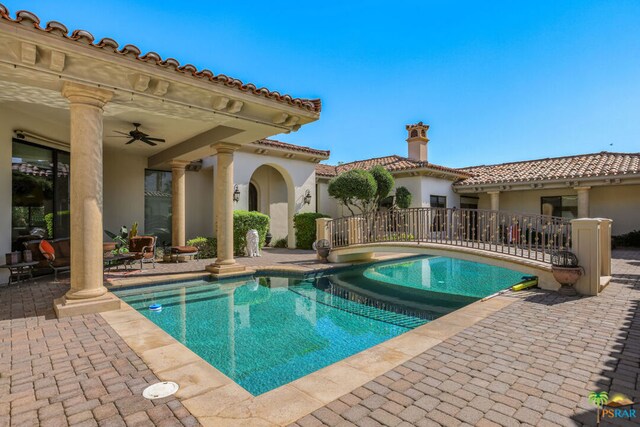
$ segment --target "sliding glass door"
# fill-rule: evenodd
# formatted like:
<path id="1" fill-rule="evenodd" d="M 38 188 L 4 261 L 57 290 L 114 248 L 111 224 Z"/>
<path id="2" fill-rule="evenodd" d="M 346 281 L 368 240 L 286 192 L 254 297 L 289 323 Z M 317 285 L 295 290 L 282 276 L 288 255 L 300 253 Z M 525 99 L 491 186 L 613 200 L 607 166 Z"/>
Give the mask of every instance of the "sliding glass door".
<path id="1" fill-rule="evenodd" d="M 69 154 L 61 151 L 18 140 L 13 140 L 12 150 L 12 245 L 14 250 L 23 250 L 22 243 L 29 240 L 47 238 L 69 237 Z"/>

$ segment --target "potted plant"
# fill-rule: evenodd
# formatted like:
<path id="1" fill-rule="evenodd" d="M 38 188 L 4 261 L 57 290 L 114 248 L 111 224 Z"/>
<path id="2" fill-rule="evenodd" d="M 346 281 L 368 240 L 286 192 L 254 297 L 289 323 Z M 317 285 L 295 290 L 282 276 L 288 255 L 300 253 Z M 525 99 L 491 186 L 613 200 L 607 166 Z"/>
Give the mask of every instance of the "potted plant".
<path id="1" fill-rule="evenodd" d="M 562 295 L 573 296 L 577 294 L 574 286 L 583 274 L 584 270 L 583 267 L 579 266 L 577 257 L 571 252 L 567 250 L 560 250 L 552 255 L 552 273 L 556 281 L 561 284 L 561 288 L 557 291 Z"/>

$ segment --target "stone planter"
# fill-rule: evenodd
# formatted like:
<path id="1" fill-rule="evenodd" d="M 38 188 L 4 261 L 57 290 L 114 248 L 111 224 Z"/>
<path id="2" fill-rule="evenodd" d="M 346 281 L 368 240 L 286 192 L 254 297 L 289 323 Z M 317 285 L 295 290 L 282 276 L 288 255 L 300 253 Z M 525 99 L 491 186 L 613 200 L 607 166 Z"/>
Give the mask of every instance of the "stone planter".
<path id="1" fill-rule="evenodd" d="M 330 248 L 318 248 L 317 251 L 317 255 L 321 257 L 322 258 L 322 262 L 326 262 L 330 252 Z"/>
<path id="2" fill-rule="evenodd" d="M 583 274 L 584 270 L 581 266 L 574 267 L 570 267 L 552 266 L 552 273 L 555 279 L 561 286 L 558 292 L 563 295 L 572 296 L 578 294 L 573 286 L 574 286 Z"/>

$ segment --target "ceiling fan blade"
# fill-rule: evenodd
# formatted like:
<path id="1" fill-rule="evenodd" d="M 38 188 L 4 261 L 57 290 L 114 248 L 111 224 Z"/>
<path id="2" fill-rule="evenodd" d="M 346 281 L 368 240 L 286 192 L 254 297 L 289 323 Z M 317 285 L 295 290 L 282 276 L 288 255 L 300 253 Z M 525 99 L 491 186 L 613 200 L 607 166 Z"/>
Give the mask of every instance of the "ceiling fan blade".
<path id="1" fill-rule="evenodd" d="M 106 137 L 113 138 L 131 138 L 131 136 L 129 135 L 111 135 Z"/>
<path id="2" fill-rule="evenodd" d="M 130 134 L 128 133 L 116 130 L 115 130 L 112 132 L 127 136 L 130 136 Z"/>
<path id="3" fill-rule="evenodd" d="M 158 145 L 157 144 L 153 142 L 148 139 L 143 137 L 142 139 L 141 137 L 141 141 L 142 141 L 148 144 L 149 145 L 154 146 Z"/>
<path id="4" fill-rule="evenodd" d="M 144 138 L 150 141 L 165 142 L 165 139 L 158 138 L 146 137 Z"/>
<path id="5" fill-rule="evenodd" d="M 127 145 L 133 143 L 135 140 L 136 142 L 136 139 L 132 139 L 126 143 L 124 144 Z"/>

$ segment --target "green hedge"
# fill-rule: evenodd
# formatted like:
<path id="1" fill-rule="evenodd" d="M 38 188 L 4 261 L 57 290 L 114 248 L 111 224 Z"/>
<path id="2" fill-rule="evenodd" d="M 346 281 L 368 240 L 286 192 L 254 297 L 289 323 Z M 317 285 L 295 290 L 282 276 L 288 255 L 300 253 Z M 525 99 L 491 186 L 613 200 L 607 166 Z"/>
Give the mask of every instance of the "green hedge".
<path id="1" fill-rule="evenodd" d="M 240 210 L 236 210 L 233 215 L 234 249 L 235 255 L 242 255 L 245 253 L 246 239 L 246 234 L 249 230 L 254 229 L 258 230 L 260 244 L 259 245 L 261 249 L 265 244 L 265 238 L 269 227 L 270 219 L 267 215 L 257 212 L 252 212 Z"/>
<path id="2" fill-rule="evenodd" d="M 312 249 L 312 245 L 316 238 L 316 218 L 328 218 L 329 216 L 324 214 L 311 212 L 309 213 L 302 213 L 294 215 L 293 221 L 294 221 L 295 234 L 296 238 L 296 247 L 300 249 Z"/>
<path id="3" fill-rule="evenodd" d="M 635 230 L 628 233 L 621 235 L 616 236 L 612 236 L 612 247 L 631 247 L 640 248 L 640 230 Z"/>
<path id="4" fill-rule="evenodd" d="M 198 253 L 197 258 L 200 259 L 215 258 L 217 255 L 217 239 L 213 237 L 200 237 L 200 236 L 189 240 L 185 243 L 189 246 L 193 246 L 198 249 Z"/>

